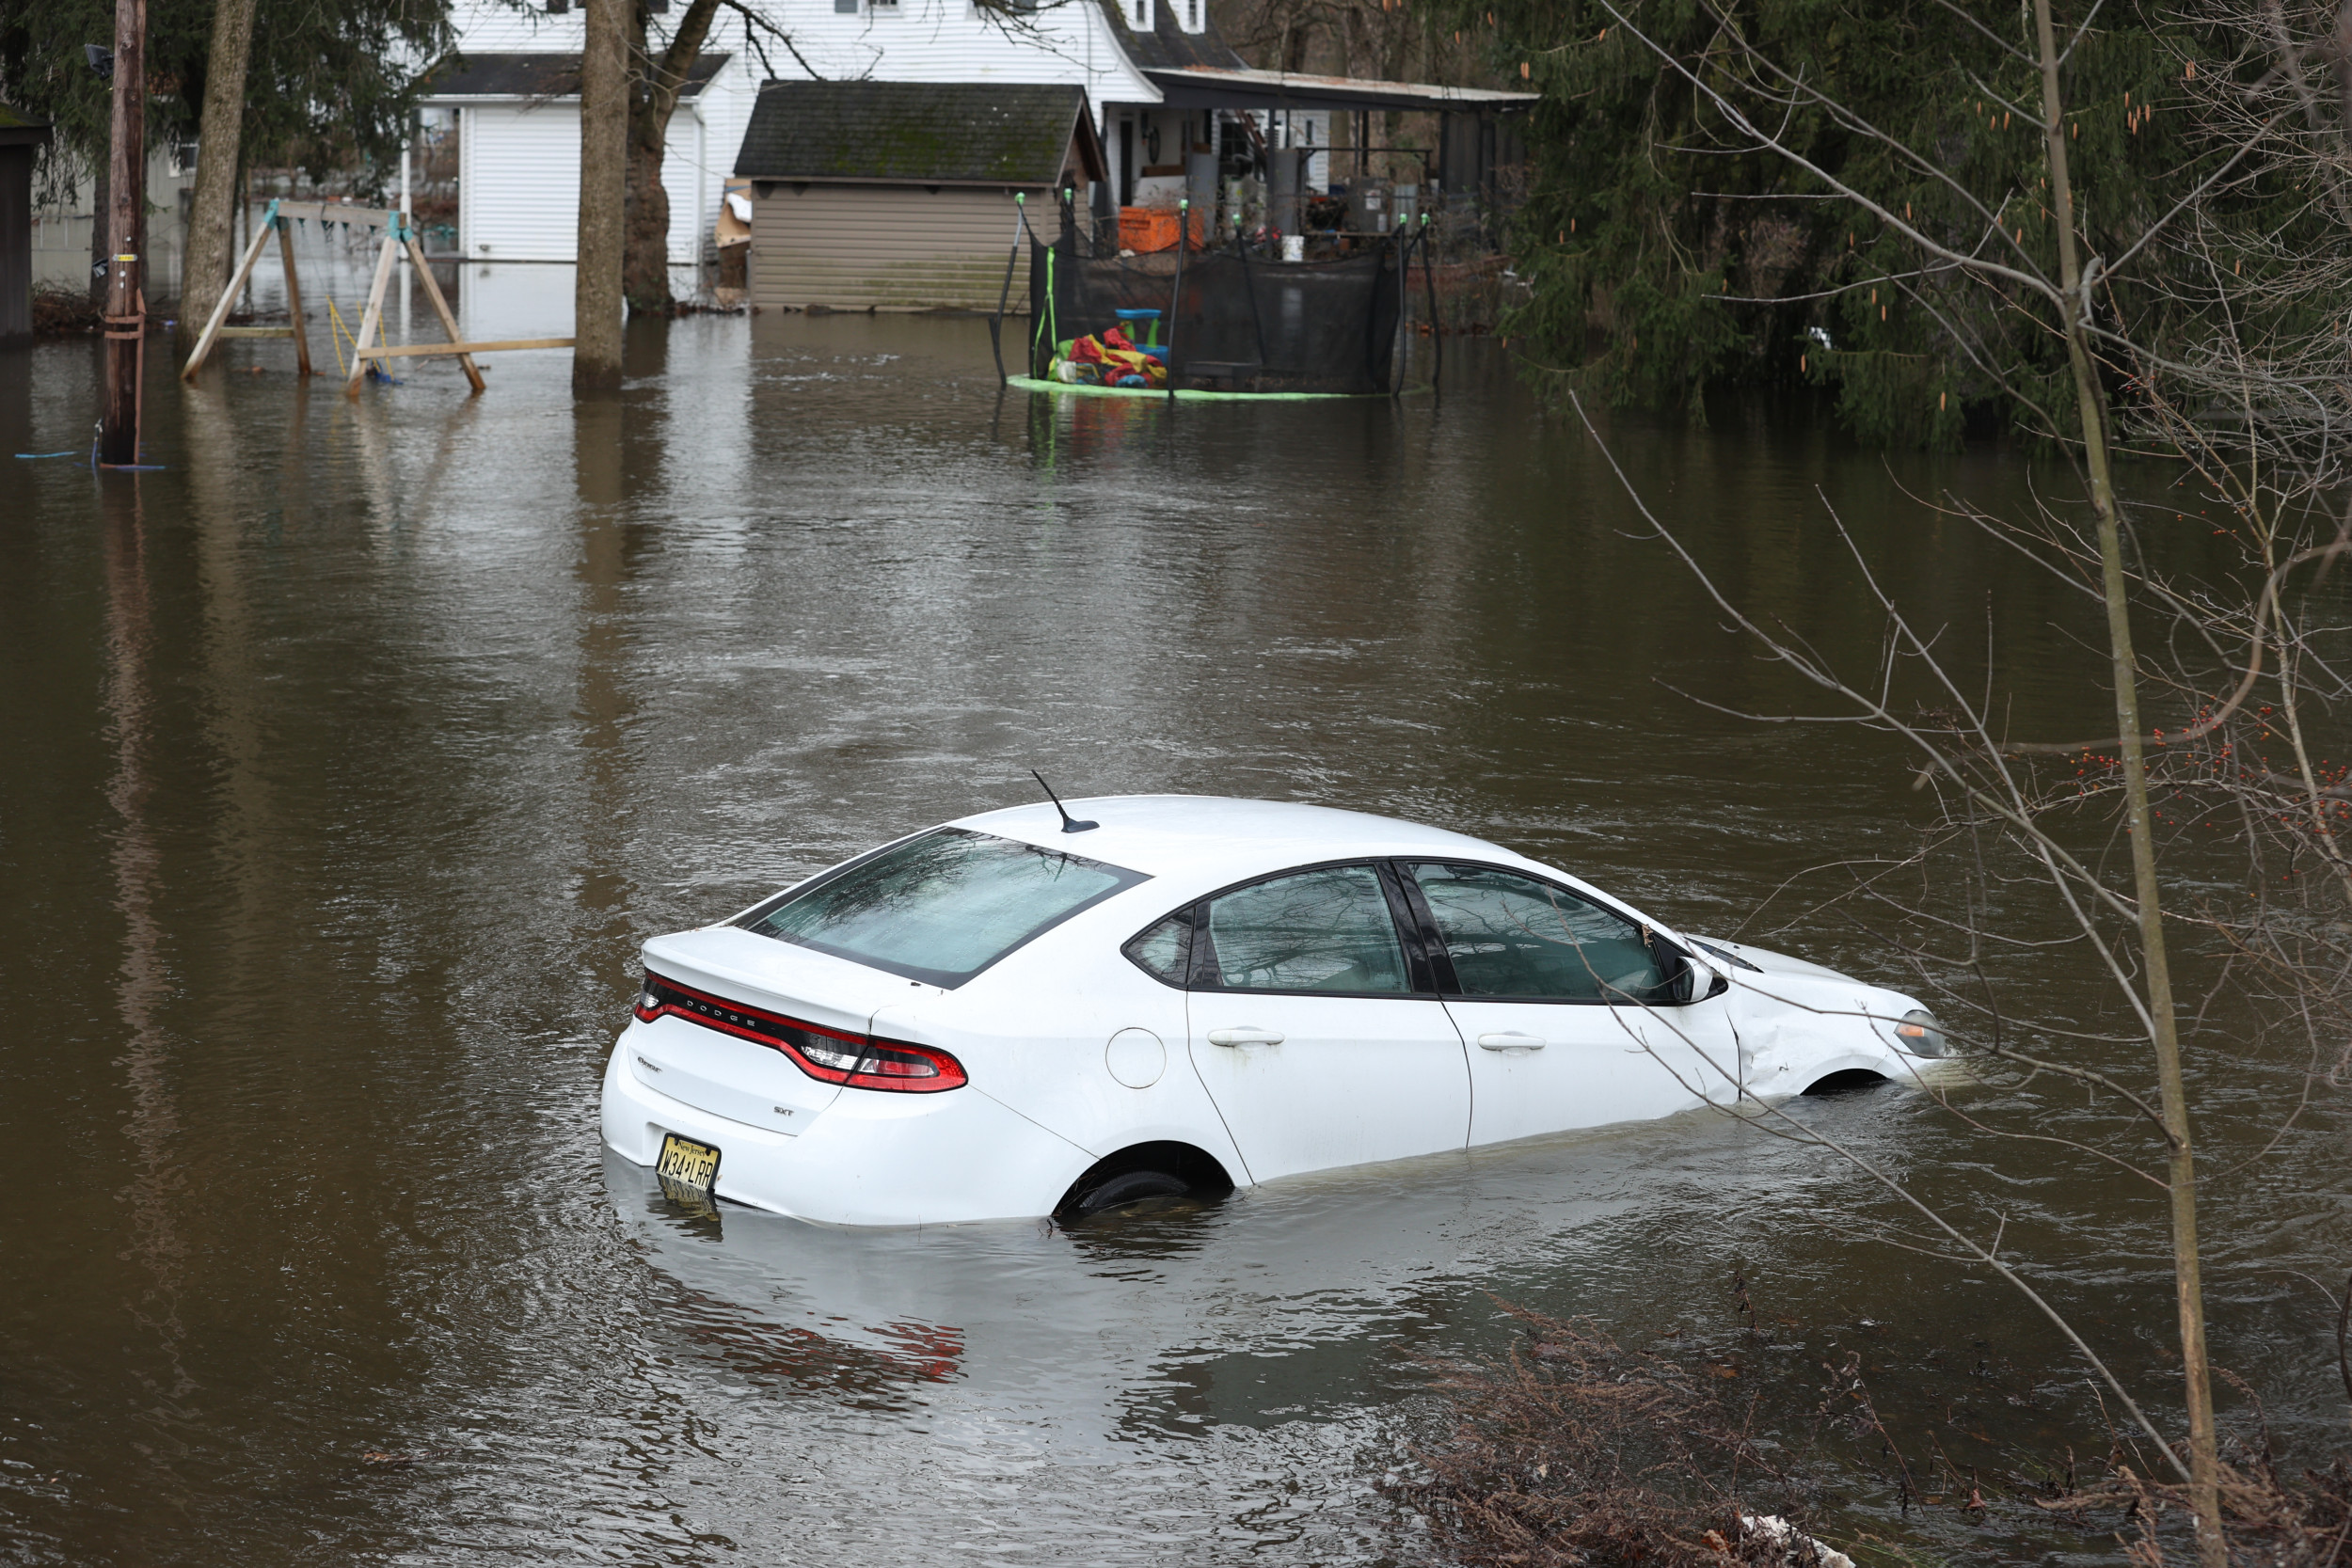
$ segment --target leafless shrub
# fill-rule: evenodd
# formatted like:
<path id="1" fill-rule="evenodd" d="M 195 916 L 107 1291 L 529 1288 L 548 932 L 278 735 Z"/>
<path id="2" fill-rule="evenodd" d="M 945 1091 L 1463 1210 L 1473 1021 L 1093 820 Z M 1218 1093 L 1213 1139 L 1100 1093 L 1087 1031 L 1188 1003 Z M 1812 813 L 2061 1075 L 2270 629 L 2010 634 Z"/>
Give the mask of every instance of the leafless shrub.
<path id="1" fill-rule="evenodd" d="M 2332 1568 L 2352 1559 L 2352 1457 L 2338 1453 L 2324 1469 L 2281 1470 L 2251 1389 L 2226 1372 L 2222 1375 L 2255 1405 L 2254 1422 L 2222 1457 L 2218 1500 L 2231 1562 L 2255 1568 Z M 2135 1568 L 2170 1568 L 2196 1556 L 2185 1535 L 2194 1511 L 2185 1488 L 2154 1481 L 2130 1465 L 2117 1465 L 2103 1483 L 2065 1491 L 2042 1506 L 2083 1527 L 2105 1518 L 2122 1528 L 2115 1530 Z M 2336 1303 L 2335 1341 L 2337 1370 L 2352 1399 L 2352 1279 Z"/>
<path id="2" fill-rule="evenodd" d="M 2269 1144 L 2343 1066 L 2352 1025 L 2352 852 L 2344 845 L 2347 774 L 2325 755 L 2352 698 L 2341 594 L 2317 591 L 2352 545 L 2344 345 L 2352 281 L 2340 238 L 2352 205 L 2352 13 L 2340 0 L 2185 0 L 2171 38 L 2199 151 L 2143 212 L 2128 189 L 2094 192 L 2125 224 L 2086 227 L 2073 183 L 2074 87 L 2101 45 L 2095 3 L 2058 23 L 2051 0 L 2018 8 L 2015 43 L 2005 12 L 1942 0 L 1994 47 L 1998 63 L 1982 93 L 2039 133 L 2039 148 L 2015 163 L 2013 188 L 2049 225 L 2055 259 L 1920 147 L 1869 121 L 1776 55 L 1727 0 L 1701 0 L 1720 26 L 1702 57 L 1645 30 L 1643 0 L 1597 0 L 1612 21 L 1717 115 L 1709 150 L 1773 154 L 1806 188 L 1899 240 L 1904 267 L 1853 283 L 1907 293 L 1987 375 L 2015 372 L 1935 289 L 1961 285 L 1985 320 L 2021 311 L 2067 348 L 2068 377 L 2012 390 L 2078 469 L 2088 514 L 1997 517 L 1955 497 L 1947 505 L 2079 594 L 2084 631 L 2103 622 L 2115 723 L 2107 738 L 2019 740 L 2006 696 L 1955 677 L 1947 627 L 1908 614 L 1833 516 L 1884 636 L 1875 669 L 1844 671 L 1788 626 L 1742 611 L 1668 529 L 1657 530 L 1733 623 L 1786 672 L 1835 698 L 1829 713 L 1752 715 L 1782 721 L 1858 724 L 1901 737 L 1941 805 L 1915 867 L 1923 895 L 1891 894 L 1884 877 L 1855 890 L 1896 910 L 1918 968 L 1960 1011 L 1962 1046 L 1994 1072 L 2069 1079 L 2152 1140 L 2057 1140 L 2132 1171 L 2163 1196 L 2170 1224 L 2186 1434 L 2169 1440 L 2050 1304 L 2006 1273 L 2070 1338 L 2195 1497 L 2202 1568 L 2227 1563 L 2198 1223 L 2199 1166 L 2182 1039 L 2217 1003 L 2304 1037 L 2304 1092 Z M 2104 977 L 2116 1027 L 2017 1019 L 2001 1007 L 1986 955 L 2018 947 L 1987 911 L 2031 889 L 2064 915 L 2070 944 Z M 2148 565 L 2147 530 L 2186 522 L 2186 511 L 2138 504 L 2116 480 L 2112 455 L 2134 450 L 2166 455 L 2244 552 L 2238 568 L 2179 583 Z M 1825 115 L 1889 162 L 1814 163 L 1788 127 Z M 1972 233 L 1941 234 L 1915 220 L 1907 180 L 1926 181 L 1978 220 Z M 1992 1266 L 2002 1242 L 1971 1239 L 1904 1192 L 1935 1228 L 1929 1249 Z M 2118 1071 L 2108 1053 L 2131 1035 L 2146 1039 L 2150 1072 Z M 2204 1004 L 2186 1008 L 2174 978 L 2210 956 Z M 2290 221 L 2247 198 L 2259 188 L 2301 193 Z M 2244 870 L 2217 875 L 2200 835 L 2228 839 Z M 2045 1144 L 2051 1133 L 1965 1117 L 1972 1129 Z M 1957 899 L 1932 883 L 1957 859 Z"/>
<path id="3" fill-rule="evenodd" d="M 2258 1568 L 2335 1568 L 2352 1548 L 2352 1463 L 2340 1457 L 2326 1469 L 2282 1473 L 2264 1441 L 2222 1470 L 2219 1498 L 2231 1563 Z M 2169 1568 L 2196 1560 L 2187 1524 L 2191 1512 L 2185 1486 L 2161 1484 L 2125 1466 L 2103 1485 L 2071 1494 L 2043 1506 L 2084 1526 L 2111 1521 L 2134 1568 Z"/>
<path id="4" fill-rule="evenodd" d="M 36 336 L 48 337 L 88 334 L 102 330 L 101 307 L 91 301 L 87 290 L 45 282 L 33 290 L 33 320 Z"/>
<path id="5" fill-rule="evenodd" d="M 1724 1382 L 1663 1354 L 1624 1348 L 1588 1321 L 1564 1322 L 1511 1307 L 1524 1333 L 1502 1361 L 1452 1367 L 1438 1386 L 1456 1420 L 1449 1438 L 1416 1454 L 1422 1475 L 1386 1483 L 1391 1496 L 1426 1516 L 1435 1544 L 1454 1561 L 1531 1568 L 1637 1564 L 1661 1568 L 1788 1563 L 1791 1551 L 1742 1525 L 1742 1519 L 1776 1515 L 1803 1529 L 1812 1488 L 1752 1434 L 1750 1416 L 1721 1393 Z"/>

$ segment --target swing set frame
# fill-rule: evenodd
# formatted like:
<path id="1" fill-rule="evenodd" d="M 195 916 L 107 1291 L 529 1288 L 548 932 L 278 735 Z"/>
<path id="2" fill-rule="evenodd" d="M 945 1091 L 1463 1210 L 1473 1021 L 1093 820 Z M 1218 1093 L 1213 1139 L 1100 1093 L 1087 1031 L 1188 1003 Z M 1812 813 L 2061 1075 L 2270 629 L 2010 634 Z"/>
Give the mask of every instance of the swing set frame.
<path id="1" fill-rule="evenodd" d="M 572 348 L 574 338 L 462 341 L 456 320 L 436 280 L 409 217 L 397 210 L 361 207 L 342 203 L 272 199 L 254 229 L 251 241 L 183 368 L 180 378 L 192 384 L 219 341 L 234 338 L 293 338 L 301 377 L 314 374 L 300 293 L 292 227 L 297 220 L 343 225 L 384 230 L 384 237 L 345 381 L 345 395 L 356 400 L 366 368 L 379 360 L 423 356 L 454 356 L 476 396 L 487 388 L 472 356 L 491 352 Z M 415 265 L 448 341 L 391 346 L 374 341 L 383 327 L 383 302 L 398 260 L 404 253 Z M 278 238 L 291 325 L 231 326 L 225 323 L 274 230 Z"/>

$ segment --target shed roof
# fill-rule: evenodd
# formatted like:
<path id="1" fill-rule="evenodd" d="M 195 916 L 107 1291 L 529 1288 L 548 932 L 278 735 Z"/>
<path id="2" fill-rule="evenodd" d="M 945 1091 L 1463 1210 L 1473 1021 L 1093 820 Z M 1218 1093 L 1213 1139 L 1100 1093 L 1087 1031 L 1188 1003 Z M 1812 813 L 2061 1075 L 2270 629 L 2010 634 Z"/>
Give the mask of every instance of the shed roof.
<path id="1" fill-rule="evenodd" d="M 457 99 L 517 100 L 579 97 L 580 53 L 576 52 L 452 54 L 434 65 L 426 74 L 421 96 L 427 103 Z M 694 100 L 733 56 L 727 51 L 705 51 L 690 70 L 680 94 L 682 100 Z"/>
<path id="2" fill-rule="evenodd" d="M 1076 140 L 1081 165 L 1090 179 L 1103 176 L 1103 157 L 1084 88 L 1059 85 L 952 84 L 857 81 L 780 81 L 762 86 L 734 170 L 736 176 L 764 180 L 1048 187 L 1059 178 Z"/>
<path id="3" fill-rule="evenodd" d="M 0 101 L 0 145 L 43 145 L 51 138 L 51 122 L 33 119 L 4 101 Z"/>

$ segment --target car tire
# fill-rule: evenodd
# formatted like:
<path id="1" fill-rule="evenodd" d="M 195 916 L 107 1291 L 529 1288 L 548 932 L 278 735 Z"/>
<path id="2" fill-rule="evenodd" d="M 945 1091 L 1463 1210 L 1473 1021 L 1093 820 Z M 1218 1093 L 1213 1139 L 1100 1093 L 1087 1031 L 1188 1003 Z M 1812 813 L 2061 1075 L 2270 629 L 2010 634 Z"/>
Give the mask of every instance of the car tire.
<path id="1" fill-rule="evenodd" d="M 1151 1198 L 1184 1196 L 1192 1191 L 1191 1184 L 1172 1173 L 1152 1169 L 1136 1169 L 1111 1175 L 1086 1191 L 1072 1207 L 1076 1216 L 1089 1216 Z"/>

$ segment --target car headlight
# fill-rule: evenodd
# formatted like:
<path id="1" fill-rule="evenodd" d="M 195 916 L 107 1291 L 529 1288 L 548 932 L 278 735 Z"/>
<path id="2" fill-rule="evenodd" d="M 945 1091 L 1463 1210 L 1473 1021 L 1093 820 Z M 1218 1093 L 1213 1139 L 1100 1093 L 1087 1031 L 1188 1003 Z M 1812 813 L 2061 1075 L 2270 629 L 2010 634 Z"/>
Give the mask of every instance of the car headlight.
<path id="1" fill-rule="evenodd" d="M 1904 1015 L 1894 1030 L 1898 1042 L 1909 1054 L 1928 1058 L 1940 1058 L 1947 1055 L 1947 1042 L 1938 1022 L 1931 1013 L 1922 1009 L 1914 1009 Z"/>

